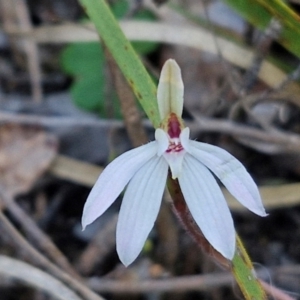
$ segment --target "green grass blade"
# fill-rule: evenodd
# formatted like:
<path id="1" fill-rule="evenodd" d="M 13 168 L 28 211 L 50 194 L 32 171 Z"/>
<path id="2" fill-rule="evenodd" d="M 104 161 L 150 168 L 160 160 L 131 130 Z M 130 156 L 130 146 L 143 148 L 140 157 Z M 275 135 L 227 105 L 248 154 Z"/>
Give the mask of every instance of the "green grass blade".
<path id="1" fill-rule="evenodd" d="M 267 297 L 264 290 L 256 276 L 252 263 L 239 237 L 237 235 L 237 249 L 234 257 L 232 263 L 232 271 L 235 278 L 246 300 L 260 299 L 261 300 L 267 299 Z"/>
<path id="2" fill-rule="evenodd" d="M 104 0 L 79 0 L 88 16 L 93 22 L 102 40 L 112 55 L 121 70 L 147 115 L 153 124 L 154 127 L 158 127 L 160 123 L 156 97 L 156 87 L 131 45 L 120 28 L 118 23 Z"/>
<path id="3" fill-rule="evenodd" d="M 261 29 L 265 29 L 269 25 L 272 18 L 274 18 L 279 21 L 282 27 L 282 30 L 277 41 L 281 44 L 288 50 L 296 55 L 300 58 L 300 18 L 298 14 L 282 0 L 224 0 L 225 4 L 226 3 L 236 10 L 246 19 L 255 26 Z"/>

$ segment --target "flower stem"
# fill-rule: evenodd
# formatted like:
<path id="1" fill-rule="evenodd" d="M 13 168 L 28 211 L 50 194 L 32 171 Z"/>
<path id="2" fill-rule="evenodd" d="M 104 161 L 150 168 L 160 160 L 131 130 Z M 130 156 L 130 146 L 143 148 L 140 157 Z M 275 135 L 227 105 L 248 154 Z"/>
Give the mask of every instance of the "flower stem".
<path id="1" fill-rule="evenodd" d="M 226 269 L 232 272 L 246 300 L 258 299 L 262 300 L 267 298 L 264 290 L 260 282 L 256 276 L 252 263 L 238 235 L 236 235 L 237 247 L 233 260 L 231 261 L 225 258 L 217 251 L 212 247 L 204 236 L 200 229 L 193 219 L 185 201 L 179 185 L 178 180 L 173 180 L 169 173 L 167 184 L 171 196 L 173 200 L 173 206 L 176 214 L 179 219 L 188 233 L 192 236 L 195 241 L 203 250 L 207 254 L 217 263 Z"/>

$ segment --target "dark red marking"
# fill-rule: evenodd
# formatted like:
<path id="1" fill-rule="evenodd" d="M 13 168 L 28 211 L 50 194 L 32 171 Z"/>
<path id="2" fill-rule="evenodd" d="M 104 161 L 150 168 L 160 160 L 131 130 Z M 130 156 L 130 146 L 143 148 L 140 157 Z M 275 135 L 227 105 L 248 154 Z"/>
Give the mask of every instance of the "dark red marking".
<path id="1" fill-rule="evenodd" d="M 169 118 L 168 121 L 168 133 L 171 139 L 172 138 L 179 138 L 181 132 L 180 123 L 176 114 L 175 113 L 171 113 Z"/>
<path id="2" fill-rule="evenodd" d="M 167 153 L 174 152 L 179 152 L 183 150 L 184 150 L 181 144 L 182 143 L 177 144 L 177 145 L 174 143 L 170 143 L 168 149 L 166 151 Z"/>

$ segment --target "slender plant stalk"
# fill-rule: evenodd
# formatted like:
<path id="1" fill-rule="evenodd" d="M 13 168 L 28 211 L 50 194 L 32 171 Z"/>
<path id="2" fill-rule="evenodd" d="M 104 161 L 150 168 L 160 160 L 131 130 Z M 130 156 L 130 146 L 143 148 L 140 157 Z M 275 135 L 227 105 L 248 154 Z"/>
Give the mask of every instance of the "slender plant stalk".
<path id="1" fill-rule="evenodd" d="M 236 239 L 237 243 L 235 255 L 232 261 L 230 261 L 225 258 L 211 246 L 203 235 L 200 229 L 194 221 L 187 206 L 180 188 L 178 181 L 172 179 L 169 175 L 167 185 L 173 200 L 174 210 L 189 234 L 193 237 L 197 244 L 216 262 L 224 268 L 232 272 L 246 300 L 250 300 L 257 299 L 261 300 L 268 299 L 260 282 L 256 276 L 252 263 L 238 235 L 236 235 Z"/>
<path id="2" fill-rule="evenodd" d="M 88 15 L 94 23 L 99 34 L 106 47 L 107 47 L 135 94 L 155 128 L 160 125 L 160 118 L 157 106 L 156 95 L 156 88 L 147 72 L 117 23 L 108 6 L 104 0 L 79 0 Z M 169 175 L 168 184 L 169 190 L 174 202 L 174 206 L 178 216 L 188 231 L 202 248 L 224 267 L 231 270 L 244 295 L 247 300 L 259 299 L 260 300 L 267 299 L 264 291 L 258 279 L 256 278 L 252 264 L 239 238 L 237 238 L 237 251 L 232 261 L 228 261 L 211 246 L 204 237 L 201 231 L 192 220 L 179 186 L 177 180 L 172 180 Z"/>

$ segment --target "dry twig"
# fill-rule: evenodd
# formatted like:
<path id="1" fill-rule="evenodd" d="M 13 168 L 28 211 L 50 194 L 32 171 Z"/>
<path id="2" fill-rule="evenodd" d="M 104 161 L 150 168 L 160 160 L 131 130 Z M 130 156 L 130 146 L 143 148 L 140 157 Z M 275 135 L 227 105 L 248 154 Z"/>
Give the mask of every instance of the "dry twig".
<path id="1" fill-rule="evenodd" d="M 200 291 L 210 291 L 218 288 L 231 286 L 234 282 L 233 276 L 227 272 L 217 272 L 203 275 L 184 276 L 171 278 L 165 278 L 136 281 L 132 281 L 130 282 L 126 281 L 103 279 L 99 279 L 95 277 L 89 279 L 88 284 L 92 289 L 101 292 L 111 292 L 124 294 L 129 293 L 133 294 L 155 292 L 175 292 Z M 276 300 L 296 300 L 289 296 L 277 288 L 261 280 L 260 280 L 267 293 Z M 276 277 L 276 274 L 280 274 L 281 270 L 284 271 L 286 267 L 277 267 L 270 270 L 271 274 Z M 294 266 L 293 269 L 299 269 L 299 266 Z M 260 270 L 256 273 L 260 274 Z"/>
<path id="2" fill-rule="evenodd" d="M 153 41 L 176 45 L 182 45 L 203 51 L 215 54 L 219 52 L 216 45 L 216 40 L 221 52 L 222 57 L 232 64 L 242 68 L 247 69 L 251 66 L 254 56 L 253 52 L 232 42 L 221 37 L 214 38 L 211 32 L 202 28 L 194 26 L 178 26 L 161 22 L 131 21 L 120 21 L 121 27 L 128 39 L 138 41 Z M 5 31 L 12 36 L 26 36 L 38 43 L 58 43 L 98 41 L 99 37 L 95 30 L 93 25 L 89 24 L 82 25 L 72 24 L 67 25 L 45 26 L 41 26 L 29 32 L 25 32 L 12 26 Z M 263 61 L 258 77 L 271 87 L 276 87 L 285 80 L 286 74 L 274 65 L 267 61 Z M 297 100 L 300 104 L 300 89 L 298 84 L 291 82 L 286 88 Z"/>
<path id="3" fill-rule="evenodd" d="M 26 2 L 23 0 L 14 0 L 10 1 L 2 0 L 0 2 L 0 6 L 4 23 L 5 32 L 9 32 L 10 28 L 15 27 L 23 33 L 19 37 L 23 43 L 23 47 L 27 57 L 28 61 L 28 68 L 31 84 L 33 101 L 40 102 L 42 98 L 42 88 L 41 83 L 42 79 L 39 58 L 38 47 L 35 41 L 30 39 L 26 39 L 27 33 L 33 30 L 31 23 L 27 6 Z M 16 39 L 10 39 L 11 44 L 13 49 L 16 49 L 18 47 L 15 47 Z"/>
<path id="4" fill-rule="evenodd" d="M 117 214 L 107 222 L 95 235 L 86 248 L 82 253 L 79 259 L 77 264 L 80 271 L 85 275 L 90 274 L 100 264 L 115 247 L 116 244 L 115 233 L 118 216 Z"/>
<path id="5" fill-rule="evenodd" d="M 96 294 L 86 286 L 82 283 L 63 271 L 45 257 L 29 244 L 27 240 L 22 236 L 10 222 L 2 212 L 0 212 L 0 225 L 2 232 L 6 232 L 8 237 L 10 237 L 10 241 L 15 245 L 16 249 L 18 249 L 25 253 L 28 259 L 29 259 L 35 264 L 47 270 L 51 274 L 55 277 L 68 285 L 75 291 L 76 291 L 88 300 L 103 300 L 105 299 Z"/>
<path id="6" fill-rule="evenodd" d="M 232 121 L 202 117 L 194 115 L 195 122 L 186 122 L 186 124 L 191 130 L 193 134 L 201 132 L 214 132 L 228 134 L 234 136 L 239 136 L 245 138 L 249 138 L 269 144 L 269 148 L 259 149 L 266 153 L 299 153 L 300 149 L 300 136 L 289 132 L 276 130 L 272 132 L 267 132 L 263 130 L 244 125 Z M 75 126 L 81 126 L 105 127 L 123 128 L 123 122 L 116 120 L 97 120 L 86 118 L 78 119 L 66 117 L 51 117 L 21 114 L 17 114 L 6 112 L 0 112 L 0 122 L 10 122 L 20 124 L 45 126 L 46 127 Z M 143 121 L 143 125 L 149 128 L 151 127 L 151 123 L 147 120 Z"/>
<path id="7" fill-rule="evenodd" d="M 42 101 L 42 77 L 40 65 L 39 56 L 38 46 L 35 42 L 31 40 L 26 39 L 23 41 L 24 45 L 24 49 L 26 53 L 28 61 L 28 67 L 30 78 L 31 83 L 33 100 L 38 103 Z M 21 29 L 30 32 L 33 28 L 30 19 L 28 8 L 25 0 L 13 0 L 17 16 L 19 23 Z"/>
<path id="8" fill-rule="evenodd" d="M 122 112 L 124 119 L 126 129 L 133 146 L 136 147 L 141 145 L 147 143 L 148 140 L 147 135 L 143 126 L 140 113 L 137 107 L 135 99 L 131 89 L 125 80 L 119 69 L 117 65 L 110 54 L 106 51 L 109 65 L 113 76 L 113 79 L 120 102 Z"/>
<path id="9" fill-rule="evenodd" d="M 13 197 L 4 192 L 3 188 L 0 195 L 0 196 L 5 208 L 10 212 L 12 216 L 25 232 L 28 236 L 29 239 L 34 241 L 41 250 L 45 253 L 61 268 L 67 272 L 72 276 L 78 279 L 81 278 L 63 254 L 56 246 L 52 241 L 36 224 L 22 209 L 14 200 Z"/>
<path id="10" fill-rule="evenodd" d="M 54 298 L 58 300 L 83 300 L 79 296 L 75 294 L 72 290 L 65 286 L 62 282 L 51 276 L 45 272 L 38 269 L 28 264 L 18 260 L 10 258 L 4 255 L 0 255 L 0 272 L 1 276 L 7 277 L 7 278 L 20 281 L 28 285 L 41 290 L 52 296 Z"/>

